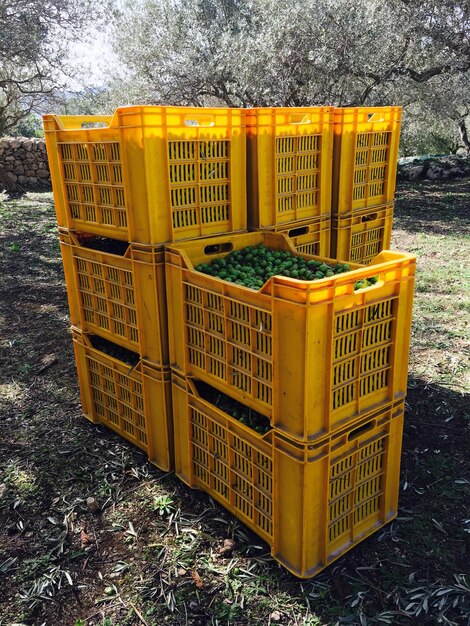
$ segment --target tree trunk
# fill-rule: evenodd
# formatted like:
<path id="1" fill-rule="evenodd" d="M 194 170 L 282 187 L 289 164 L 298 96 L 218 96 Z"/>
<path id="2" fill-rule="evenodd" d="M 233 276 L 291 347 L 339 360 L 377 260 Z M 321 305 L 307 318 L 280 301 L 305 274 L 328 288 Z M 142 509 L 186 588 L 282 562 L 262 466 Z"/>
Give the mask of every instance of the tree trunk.
<path id="1" fill-rule="evenodd" d="M 468 155 L 470 155 L 470 141 L 468 133 L 466 126 L 465 120 L 463 119 L 462 119 L 458 121 L 458 126 L 460 137 L 461 140 L 465 148 Z"/>

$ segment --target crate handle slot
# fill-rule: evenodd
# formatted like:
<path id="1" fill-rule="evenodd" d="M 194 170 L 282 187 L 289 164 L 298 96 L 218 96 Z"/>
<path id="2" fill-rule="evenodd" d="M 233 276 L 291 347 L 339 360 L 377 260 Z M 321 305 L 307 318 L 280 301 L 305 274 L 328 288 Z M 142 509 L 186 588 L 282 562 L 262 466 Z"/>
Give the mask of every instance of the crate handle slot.
<path id="1" fill-rule="evenodd" d="M 58 127 L 65 130 L 80 129 L 89 129 L 110 127 L 113 119 L 113 116 L 108 115 L 84 116 L 64 115 L 66 116 L 54 116 L 54 119 Z"/>
<path id="2" fill-rule="evenodd" d="M 214 119 L 212 115 L 194 115 L 194 114 L 190 116 L 186 116 L 184 122 L 186 126 L 193 127 L 211 127 L 215 125 Z"/>
<path id="3" fill-rule="evenodd" d="M 376 220 L 378 218 L 378 214 L 376 213 L 372 214 L 363 216 L 361 220 L 362 222 L 363 223 Z"/>
<path id="4" fill-rule="evenodd" d="M 372 290 L 383 286 L 384 285 L 384 281 L 382 280 L 378 280 L 377 282 L 373 284 L 366 287 L 361 288 L 354 291 L 355 294 L 368 290 Z M 377 276 L 377 274 L 376 274 L 371 277 Z"/>
<path id="5" fill-rule="evenodd" d="M 219 253 L 231 252 L 233 249 L 233 244 L 230 242 L 224 243 L 216 244 L 205 246 L 204 251 L 205 255 L 221 254 Z"/>
<path id="6" fill-rule="evenodd" d="M 368 122 L 375 123 L 379 122 L 383 122 L 386 120 L 385 119 L 380 113 L 376 112 L 372 112 L 368 113 Z M 377 116 L 376 120 L 375 117 L 375 116 Z"/>
<path id="7" fill-rule="evenodd" d="M 288 236 L 291 237 L 295 237 L 308 234 L 309 232 L 309 228 L 310 227 L 307 226 L 303 227 L 299 227 L 292 229 L 288 231 Z"/>
<path id="8" fill-rule="evenodd" d="M 312 122 L 311 118 L 309 114 L 293 114 L 289 116 L 289 123 L 292 124 L 298 125 L 309 124 Z"/>
<path id="9" fill-rule="evenodd" d="M 375 427 L 376 423 L 375 419 L 355 429 L 349 433 L 348 437 L 348 441 L 351 441 L 358 438 L 365 433 L 371 430 Z"/>

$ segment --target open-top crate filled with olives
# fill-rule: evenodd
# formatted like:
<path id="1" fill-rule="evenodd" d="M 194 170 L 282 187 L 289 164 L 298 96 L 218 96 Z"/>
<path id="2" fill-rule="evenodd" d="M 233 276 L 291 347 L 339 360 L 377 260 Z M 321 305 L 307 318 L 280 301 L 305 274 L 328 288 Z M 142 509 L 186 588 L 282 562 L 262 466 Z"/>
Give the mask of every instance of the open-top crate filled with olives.
<path id="1" fill-rule="evenodd" d="M 314 441 L 358 419 L 374 407 L 405 398 L 415 266 L 415 256 L 384 250 L 366 266 L 298 253 L 284 234 L 258 231 L 170 244 L 165 249 L 166 278 L 169 330 L 170 364 L 177 373 L 203 381 L 268 418 L 272 427 L 299 441 Z"/>

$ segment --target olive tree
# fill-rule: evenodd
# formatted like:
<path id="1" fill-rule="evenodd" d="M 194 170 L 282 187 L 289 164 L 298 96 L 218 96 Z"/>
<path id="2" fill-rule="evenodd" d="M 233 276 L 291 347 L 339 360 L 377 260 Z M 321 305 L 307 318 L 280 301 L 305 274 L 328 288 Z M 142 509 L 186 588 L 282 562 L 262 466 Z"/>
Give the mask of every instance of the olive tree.
<path id="1" fill-rule="evenodd" d="M 445 118 L 443 111 L 434 110 L 434 115 L 453 123 L 465 142 L 466 106 L 457 100 L 465 96 L 464 90 L 456 88 L 468 73 L 470 66 L 470 6 L 465 0 L 301 0 L 197 0 L 123 0 L 114 14 L 112 38 L 116 52 L 126 69 L 128 83 L 145 101 L 196 105 L 218 103 L 235 106 L 374 105 L 403 103 L 412 116 L 418 101 L 426 108 L 432 103 L 434 92 L 451 98 L 460 114 Z"/>
<path id="2" fill-rule="evenodd" d="M 0 5 L 0 137 L 24 119 L 58 88 L 66 85 L 67 59 L 67 49 L 70 41 L 79 39 L 82 35 L 82 31 L 91 20 L 96 20 L 98 12 L 92 0 L 1 0 Z"/>

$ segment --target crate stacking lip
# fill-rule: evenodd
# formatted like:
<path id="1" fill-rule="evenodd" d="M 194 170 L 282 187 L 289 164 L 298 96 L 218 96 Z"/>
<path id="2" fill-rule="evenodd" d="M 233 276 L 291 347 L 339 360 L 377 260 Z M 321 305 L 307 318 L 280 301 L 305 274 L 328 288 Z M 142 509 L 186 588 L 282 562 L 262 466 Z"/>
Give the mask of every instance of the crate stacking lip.
<path id="1" fill-rule="evenodd" d="M 407 371 L 415 266 L 415 257 L 406 253 L 383 251 L 369 266 L 351 265 L 353 271 L 311 282 L 279 276 L 271 277 L 258 292 L 196 271 L 193 266 L 226 256 L 230 250 L 263 243 L 270 248 L 288 250 L 297 255 L 286 235 L 266 232 L 253 233 L 194 241 L 166 247 L 167 297 L 170 323 L 169 331 L 170 366 L 185 375 L 200 379 L 269 418 L 273 427 L 300 441 L 315 440 L 354 420 L 382 403 L 405 398 L 407 384 Z M 359 279 L 376 276 L 379 281 L 370 287 L 354 291 L 354 285 Z"/>
<path id="2" fill-rule="evenodd" d="M 290 223 L 268 229 L 262 229 L 284 234 L 289 238 L 297 252 L 307 255 L 320 256 L 326 257 L 330 256 L 331 226 L 331 220 L 330 216 L 323 216 L 312 220 Z"/>
<path id="3" fill-rule="evenodd" d="M 249 108 L 246 113 L 247 155 L 248 222 L 250 228 L 267 228 L 296 221 L 331 215 L 331 190 L 333 131 L 333 107 L 303 107 L 299 108 Z"/>
<path id="4" fill-rule="evenodd" d="M 350 428 L 342 429 L 314 444 L 301 444 L 290 441 L 274 430 L 262 436 L 200 397 L 194 380 L 184 378 L 172 373 L 175 438 L 175 472 L 188 486 L 205 491 L 270 544 L 272 555 L 297 577 L 305 578 L 312 577 L 340 556 L 395 517 L 397 512 L 404 401 L 386 405 L 381 409 L 369 414 Z"/>
<path id="5" fill-rule="evenodd" d="M 71 323 L 85 331 L 97 334 L 137 353 L 142 357 L 162 366 L 168 365 L 168 340 L 164 260 L 164 251 L 162 246 L 155 247 L 136 244 L 125 245 L 105 239 L 105 244 L 116 244 L 125 250 L 123 254 L 105 252 L 88 247 L 94 238 L 83 238 L 79 234 L 61 230 L 59 234 L 70 310 Z"/>
<path id="6" fill-rule="evenodd" d="M 391 241 L 394 207 L 393 203 L 390 203 L 362 211 L 355 212 L 338 218 L 333 218 L 331 227 L 332 235 L 332 256 L 357 263 L 368 263 L 384 249 L 389 249 Z"/>
<path id="7" fill-rule="evenodd" d="M 143 360 L 139 359 L 132 365 L 95 348 L 92 343 L 93 337 L 72 327 L 72 336 L 76 361 L 83 414 L 93 423 L 105 425 L 147 453 L 149 461 L 167 472 L 173 468 L 173 436 L 171 402 L 171 374 L 169 368 L 158 367 Z"/>
<path id="8" fill-rule="evenodd" d="M 43 116 L 47 149 L 59 227 L 122 240 L 157 245 L 170 241 L 245 230 L 247 226 L 246 205 L 246 151 L 245 112 L 241 109 L 143 106 L 118 107 L 113 116 Z"/>
<path id="9" fill-rule="evenodd" d="M 334 137 L 332 213 L 339 216 L 393 201 L 395 190 L 402 107 L 361 107 L 357 108 L 334 108 Z"/>

